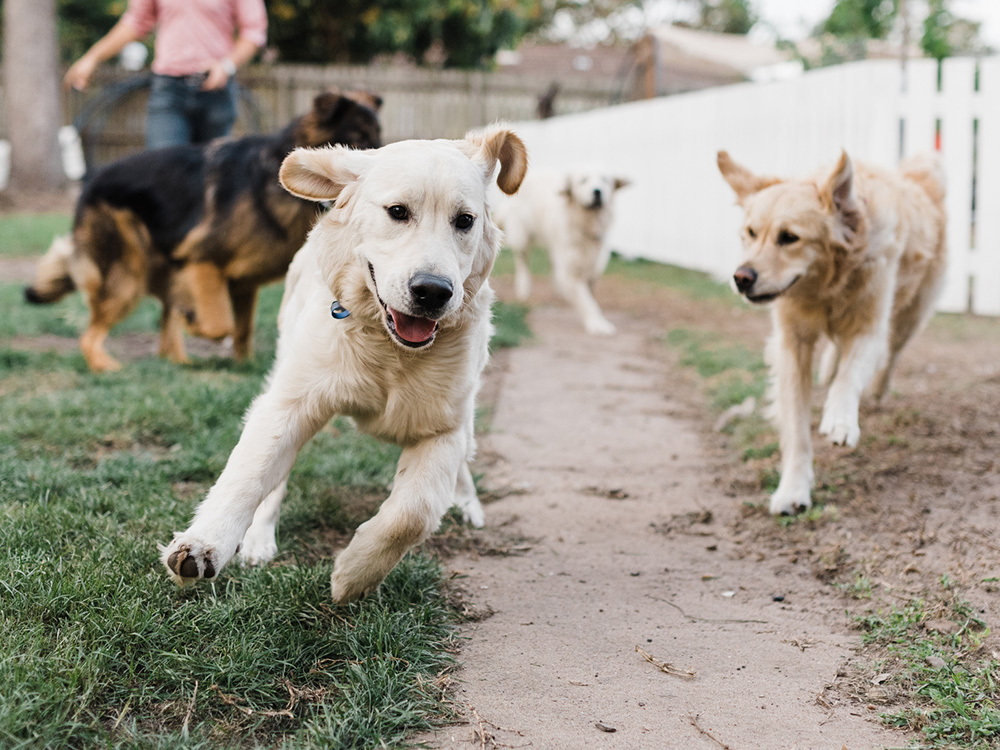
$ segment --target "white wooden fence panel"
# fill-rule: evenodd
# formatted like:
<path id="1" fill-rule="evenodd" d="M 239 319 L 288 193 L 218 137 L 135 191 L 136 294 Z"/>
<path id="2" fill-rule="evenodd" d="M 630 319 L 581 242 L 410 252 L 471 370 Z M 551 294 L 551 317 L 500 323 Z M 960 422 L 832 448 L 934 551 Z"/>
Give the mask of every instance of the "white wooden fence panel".
<path id="1" fill-rule="evenodd" d="M 948 217 L 948 243 L 952 258 L 938 308 L 950 311 L 965 311 L 969 305 L 969 279 L 972 244 L 971 226 L 973 155 L 975 61 L 971 59 L 951 60 L 948 65 L 943 66 L 941 90 L 938 99 L 938 112 L 941 122 L 941 153 L 947 178 L 946 204 Z"/>
<path id="2" fill-rule="evenodd" d="M 972 262 L 972 294 L 974 310 L 981 314 L 1000 315 L 1000 58 L 994 57 L 981 62 L 979 92 L 980 100 L 977 148 L 976 201 L 974 220 L 974 249 L 971 254 Z"/>
<path id="3" fill-rule="evenodd" d="M 721 148 L 756 172 L 791 176 L 831 167 L 843 148 L 854 158 L 893 168 L 901 157 L 934 149 L 940 120 L 942 157 L 948 180 L 950 264 L 940 309 L 1000 315 L 1000 60 L 990 59 L 982 62 L 979 92 L 975 87 L 977 64 L 969 59 L 946 60 L 938 92 L 938 64 L 934 61 L 910 61 L 905 90 L 898 61 L 868 61 L 818 70 L 788 81 L 723 87 L 517 125 L 529 147 L 533 166 L 568 169 L 594 164 L 631 179 L 634 185 L 620 194 L 610 242 L 623 255 L 673 263 L 728 278 L 739 259 L 740 212 L 715 166 L 716 151 Z M 977 158 L 975 191 L 979 209 L 973 234 L 973 169 Z M 978 138 L 974 138 L 974 121 L 978 118 Z"/>

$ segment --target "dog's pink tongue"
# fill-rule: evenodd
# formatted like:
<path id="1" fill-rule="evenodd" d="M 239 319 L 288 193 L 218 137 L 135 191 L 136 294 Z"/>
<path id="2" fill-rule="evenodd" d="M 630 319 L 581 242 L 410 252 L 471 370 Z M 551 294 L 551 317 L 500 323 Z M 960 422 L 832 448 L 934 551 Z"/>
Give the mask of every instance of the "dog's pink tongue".
<path id="1" fill-rule="evenodd" d="M 390 309 L 397 334 L 403 339 L 411 343 L 423 343 L 430 339 L 433 335 L 437 325 L 436 321 L 425 318 L 409 316 L 391 308 Z"/>

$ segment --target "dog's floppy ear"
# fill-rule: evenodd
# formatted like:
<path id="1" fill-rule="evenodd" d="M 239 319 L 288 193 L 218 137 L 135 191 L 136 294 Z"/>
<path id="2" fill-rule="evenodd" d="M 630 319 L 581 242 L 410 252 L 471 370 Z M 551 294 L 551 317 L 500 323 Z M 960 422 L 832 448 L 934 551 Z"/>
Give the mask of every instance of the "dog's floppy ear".
<path id="1" fill-rule="evenodd" d="M 833 171 L 820 191 L 820 195 L 825 207 L 834 218 L 834 227 L 835 239 L 845 245 L 850 246 L 854 245 L 863 222 L 860 202 L 857 197 L 854 185 L 854 170 L 852 162 L 845 151 L 843 151 Z"/>
<path id="2" fill-rule="evenodd" d="M 362 172 L 369 156 L 366 152 L 351 150 L 342 146 L 315 149 L 298 148 L 291 152 L 283 161 L 279 173 L 279 180 L 283 187 L 295 196 L 308 200 L 317 201 L 335 200 L 347 185 L 357 180 Z"/>
<path id="3" fill-rule="evenodd" d="M 463 150 L 473 159 L 481 162 L 485 165 L 487 175 L 491 175 L 499 161 L 500 169 L 496 184 L 504 193 L 511 195 L 517 192 L 526 173 L 528 163 L 527 150 L 522 140 L 510 129 L 500 124 L 496 124 L 480 130 L 469 132 L 465 137 Z"/>
<path id="4" fill-rule="evenodd" d="M 623 177 L 614 177 L 613 180 L 613 185 L 615 190 L 621 189 L 628 186 L 632 184 L 632 182 L 630 179 Z"/>
<path id="5" fill-rule="evenodd" d="M 717 162 L 719 170 L 736 194 L 738 203 L 742 205 L 747 198 L 765 188 L 778 183 L 780 179 L 772 177 L 764 177 L 753 174 L 750 170 L 734 161 L 726 151 L 722 150 L 717 153 Z"/>

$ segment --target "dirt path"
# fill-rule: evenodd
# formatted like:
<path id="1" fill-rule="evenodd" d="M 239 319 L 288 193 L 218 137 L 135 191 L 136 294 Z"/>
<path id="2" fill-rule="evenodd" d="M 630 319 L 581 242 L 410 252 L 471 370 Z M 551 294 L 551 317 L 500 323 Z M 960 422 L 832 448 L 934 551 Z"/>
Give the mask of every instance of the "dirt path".
<path id="1" fill-rule="evenodd" d="M 530 320 L 538 342 L 511 351 L 491 428 L 480 449 L 489 466 L 483 483 L 509 495 L 487 507 L 487 525 L 499 533 L 525 537 L 521 556 L 451 557 L 448 566 L 467 576 L 464 585 L 471 606 L 492 614 L 465 627 L 456 699 L 466 707 L 468 722 L 423 738 L 431 747 L 640 748 L 870 748 L 905 744 L 905 736 L 878 726 L 873 709 L 823 695 L 857 640 L 847 626 L 842 601 L 811 575 L 782 561 L 747 553 L 729 531 L 738 503 L 713 486 L 711 464 L 686 404 L 671 397 L 670 369 L 646 325 L 618 317 L 619 335 L 605 342 L 586 337 L 565 308 L 537 308 Z M 636 651 L 637 645 L 657 660 L 697 673 L 693 678 L 665 674 Z"/>

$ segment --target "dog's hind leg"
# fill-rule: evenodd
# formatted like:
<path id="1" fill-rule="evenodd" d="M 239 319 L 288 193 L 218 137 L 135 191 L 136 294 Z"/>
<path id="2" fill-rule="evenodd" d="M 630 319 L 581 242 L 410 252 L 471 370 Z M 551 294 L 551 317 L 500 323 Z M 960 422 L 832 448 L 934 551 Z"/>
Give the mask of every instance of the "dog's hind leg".
<path id="1" fill-rule="evenodd" d="M 432 437 L 402 450 L 392 491 L 375 516 L 359 526 L 350 544 L 337 557 L 331 580 L 332 599 L 339 603 L 356 599 L 376 588 L 409 549 L 429 536 L 438 526 L 444 514 L 454 501 L 459 474 L 466 459 L 466 438 L 460 431 Z"/>
<path id="2" fill-rule="evenodd" d="M 615 335 L 616 330 L 614 324 L 607 320 L 593 295 L 589 284 L 579 280 L 571 280 L 566 285 L 566 295 L 582 320 L 586 332 L 592 335 L 605 336 Z"/>
<path id="3" fill-rule="evenodd" d="M 177 364 L 190 364 L 191 361 L 186 352 L 183 335 L 183 320 L 179 312 L 164 301 L 161 319 L 161 332 L 159 350 L 159 356 Z"/>
<path id="4" fill-rule="evenodd" d="M 476 528 L 482 528 L 485 524 L 485 514 L 477 494 L 474 482 L 469 465 L 466 461 L 459 471 L 454 503 L 462 512 L 463 520 Z"/>
<path id="5" fill-rule="evenodd" d="M 530 298 L 532 283 L 531 273 L 527 258 L 527 249 L 526 244 L 512 249 L 514 261 L 515 275 L 515 295 L 518 300 L 522 302 L 527 302 Z"/>
<path id="6" fill-rule="evenodd" d="M 90 311 L 88 326 L 80 340 L 81 349 L 90 369 L 95 372 L 112 372 L 121 370 L 121 363 L 109 354 L 105 348 L 105 342 L 112 328 L 127 317 L 135 308 L 141 299 L 144 290 L 143 285 L 134 274 L 114 265 L 101 284 L 84 289 Z"/>
<path id="7" fill-rule="evenodd" d="M 879 370 L 867 391 L 878 403 L 886 394 L 895 365 L 902 350 L 911 339 L 922 330 L 934 313 L 934 306 L 938 296 L 943 279 L 944 263 L 942 258 L 929 270 L 922 286 L 908 304 L 900 309 L 894 311 L 889 345 L 888 358 L 884 367 Z"/>
<path id="8" fill-rule="evenodd" d="M 836 374 L 838 368 L 840 356 L 839 346 L 832 340 L 827 342 L 820 359 L 818 378 L 820 384 L 825 387 L 829 386 Z"/>
<path id="9" fill-rule="evenodd" d="M 87 302 L 90 314 L 88 326 L 80 340 L 81 348 L 89 367 L 96 372 L 121 370 L 121 364 L 107 353 L 104 344 L 112 328 L 127 317 L 135 308 L 147 290 L 150 246 L 149 234 L 142 223 L 131 211 L 100 204 L 85 212 L 73 232 L 73 244 L 77 250 L 69 260 L 70 273 Z"/>
<path id="10" fill-rule="evenodd" d="M 247 565 L 259 565 L 270 561 L 277 553 L 276 528 L 280 513 L 280 507 L 286 493 L 288 477 L 286 477 L 264 500 L 257 508 L 252 522 L 244 537 L 240 552 L 240 562 Z"/>

